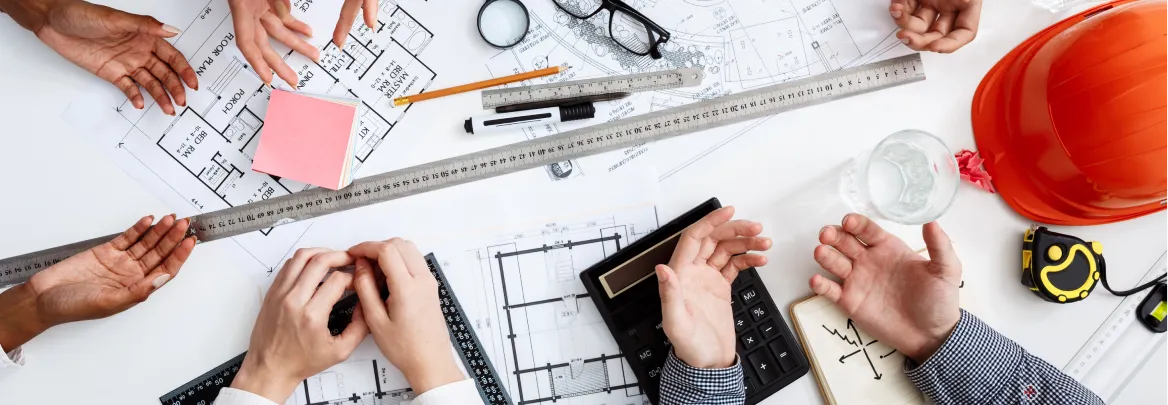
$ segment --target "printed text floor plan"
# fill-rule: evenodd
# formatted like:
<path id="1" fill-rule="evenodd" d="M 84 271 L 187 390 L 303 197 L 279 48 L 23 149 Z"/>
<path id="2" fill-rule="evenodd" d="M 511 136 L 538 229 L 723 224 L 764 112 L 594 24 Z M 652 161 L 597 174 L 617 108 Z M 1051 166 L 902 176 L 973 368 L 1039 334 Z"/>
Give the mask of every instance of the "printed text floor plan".
<path id="1" fill-rule="evenodd" d="M 184 216 L 213 211 L 305 190 L 307 185 L 250 170 L 271 92 L 249 67 L 236 46 L 231 17 L 226 0 L 212 0 L 193 10 L 192 20 L 172 42 L 189 60 L 199 77 L 200 91 L 187 90 L 187 107 L 179 108 L 175 117 L 163 114 L 151 101 L 144 110 L 135 110 L 127 101 L 102 113 L 115 113 L 119 116 L 100 129 L 106 146 L 116 149 L 115 157 L 129 161 L 130 172 L 166 195 L 160 196 L 174 207 L 191 208 L 178 214 Z M 435 72 L 419 58 L 434 35 L 399 5 L 383 0 L 374 30 L 357 21 L 342 49 L 330 41 L 320 44 L 320 63 L 286 49 L 279 49 L 300 79 L 297 87 L 306 92 L 361 100 L 357 145 L 355 149 L 356 169 L 385 141 L 408 108 L 392 108 L 392 98 L 421 92 L 435 79 Z M 311 220 L 234 238 L 236 242 L 267 270 L 273 269 L 311 225 Z M 293 5 L 302 21 L 335 19 L 334 11 L 317 10 L 311 1 L 299 0 Z M 319 32 L 332 27 L 313 26 Z"/>

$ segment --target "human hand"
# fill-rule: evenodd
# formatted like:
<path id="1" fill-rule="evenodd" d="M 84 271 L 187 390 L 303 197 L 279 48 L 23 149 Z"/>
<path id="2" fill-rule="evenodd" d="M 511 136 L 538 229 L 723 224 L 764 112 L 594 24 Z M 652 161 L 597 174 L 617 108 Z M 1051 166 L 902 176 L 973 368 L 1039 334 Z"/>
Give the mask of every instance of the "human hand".
<path id="1" fill-rule="evenodd" d="M 351 323 L 337 336 L 331 335 L 327 324 L 331 310 L 352 282 L 352 276 L 343 272 L 329 273 L 329 269 L 354 263 L 353 258 L 346 252 L 314 248 L 298 250 L 285 264 L 274 280 L 265 298 L 251 335 L 249 350 L 231 387 L 259 395 L 278 403 L 284 403 L 301 381 L 347 359 L 369 333 L 359 306 L 354 312 Z"/>
<path id="2" fill-rule="evenodd" d="M 415 392 L 420 394 L 434 388 L 465 379 L 454 361 L 445 321 L 439 307 L 437 283 L 422 255 L 413 243 L 399 238 L 394 238 L 384 242 L 366 242 L 350 248 L 349 252 L 356 257 L 355 287 L 368 324 L 377 345 L 386 358 L 401 371 Z M 378 283 L 370 259 L 375 261 L 385 276 L 390 296 L 383 301 L 379 293 Z"/>
<path id="3" fill-rule="evenodd" d="M 264 83 L 270 86 L 273 79 L 272 75 L 273 71 L 285 82 L 293 88 L 297 88 L 299 79 L 295 71 L 289 67 L 281 55 L 272 48 L 269 39 L 273 39 L 314 60 L 319 61 L 319 50 L 297 35 L 297 33 L 312 37 L 312 30 L 308 25 L 291 16 L 289 0 L 229 0 L 229 5 L 232 15 L 237 45 L 245 58 Z"/>
<path id="4" fill-rule="evenodd" d="M 370 29 L 374 29 L 377 21 L 376 16 L 378 9 L 378 0 L 345 0 L 341 12 L 338 22 L 333 34 L 333 42 L 339 47 L 343 47 L 349 33 L 357 17 L 359 11 L 363 10 L 363 16 L 365 25 Z"/>
<path id="5" fill-rule="evenodd" d="M 842 220 L 842 226 L 826 226 L 819 233 L 820 245 L 814 251 L 814 257 L 821 267 L 842 280 L 842 286 L 818 274 L 809 279 L 812 290 L 832 301 L 860 327 L 875 337 L 919 363 L 925 362 L 944 342 L 960 318 L 958 297 L 962 267 L 948 237 L 935 221 L 924 225 L 922 232 L 931 259 L 923 258 L 895 236 L 886 232 L 870 219 L 858 214 L 849 214 Z"/>
<path id="6" fill-rule="evenodd" d="M 175 115 L 174 103 L 180 106 L 187 105 L 184 84 L 193 89 L 198 89 L 198 77 L 182 54 L 163 38 L 172 38 L 180 32 L 177 28 L 163 24 L 152 17 L 127 13 L 119 10 L 78 0 L 44 0 L 39 2 L 21 2 L 4 7 L 19 24 L 32 31 L 46 45 L 71 62 L 118 87 L 138 110 L 146 106 L 138 86 L 144 87 L 165 114 Z"/>
<path id="7" fill-rule="evenodd" d="M 0 345 L 10 350 L 19 346 L 53 326 L 69 322 L 102 318 L 119 313 L 144 301 L 155 291 L 175 276 L 195 246 L 194 237 L 184 238 L 189 225 L 189 219 L 175 220 L 174 215 L 168 215 L 151 228 L 152 217 L 144 217 L 113 240 L 68 258 L 32 276 L 27 283 L 12 288 L 0 295 Z"/>
<path id="8" fill-rule="evenodd" d="M 731 283 L 742 269 L 766 265 L 767 257 L 747 252 L 768 250 L 773 242 L 768 238 L 758 236 L 762 230 L 761 224 L 744 220 L 732 220 L 734 207 L 724 207 L 707 215 L 682 233 L 668 265 L 660 264 L 655 267 L 662 303 L 663 327 L 673 346 L 675 355 L 690 366 L 698 368 L 726 368 L 735 363 L 735 334 L 731 304 Z"/>
<path id="9" fill-rule="evenodd" d="M 925 50 L 941 53 L 951 53 L 972 41 L 977 33 L 982 4 L 982 0 L 891 0 L 889 11 L 900 29 L 896 36 L 913 50 L 921 51 Z"/>

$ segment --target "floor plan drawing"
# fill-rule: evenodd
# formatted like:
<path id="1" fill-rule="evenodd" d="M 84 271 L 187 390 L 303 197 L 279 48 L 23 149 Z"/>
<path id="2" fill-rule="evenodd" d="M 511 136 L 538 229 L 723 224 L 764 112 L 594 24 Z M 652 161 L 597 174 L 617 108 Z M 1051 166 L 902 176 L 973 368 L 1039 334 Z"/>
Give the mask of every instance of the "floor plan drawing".
<path id="1" fill-rule="evenodd" d="M 371 339 L 366 339 L 355 351 L 349 359 L 303 381 L 283 405 L 336 405 L 349 404 L 372 405 L 408 405 L 416 396 L 401 373 L 387 360 L 381 354 Z"/>
<path id="2" fill-rule="evenodd" d="M 671 33 L 670 40 L 661 46 L 662 59 L 635 55 L 623 49 L 609 35 L 609 13 L 605 10 L 586 20 L 566 14 L 550 1 L 529 5 L 532 25 L 524 42 L 491 58 L 485 66 L 491 75 L 498 76 L 554 65 L 571 66 L 569 72 L 523 84 L 538 84 L 611 75 L 696 67 L 704 69 L 706 78 L 701 86 L 660 91 L 596 105 L 598 119 L 611 120 L 847 68 L 912 53 L 895 38 L 896 26 L 887 13 L 887 2 L 868 0 L 631 0 L 627 2 Z M 668 140 L 584 158 L 569 163 L 575 176 L 619 170 L 634 162 L 646 161 L 657 167 L 663 179 L 757 126 L 763 119 L 708 131 L 699 136 Z M 533 138 L 580 126 L 556 124 L 524 131 L 525 138 Z M 594 7 L 597 2 L 590 0 L 559 0 L 567 8 Z M 554 168 L 547 169 L 555 180 L 568 176 L 554 176 Z"/>
<path id="3" fill-rule="evenodd" d="M 534 229 L 500 233 L 495 239 L 478 242 L 481 246 L 465 248 L 459 252 L 435 253 L 444 261 L 447 256 L 452 260 L 444 264 L 452 284 L 474 322 L 476 331 L 501 378 L 505 378 L 511 399 L 517 404 L 565 403 L 575 405 L 641 405 L 646 401 L 636 384 L 636 380 L 578 277 L 580 272 L 656 228 L 657 224 L 655 209 L 647 207 L 613 214 L 559 220 Z"/>
<path id="4" fill-rule="evenodd" d="M 200 81 L 200 90 L 187 90 L 187 106 L 178 108 L 174 117 L 166 115 L 150 100 L 144 110 L 136 110 L 124 100 L 117 105 L 91 107 L 107 117 L 96 131 L 100 133 L 100 145 L 113 150 L 113 156 L 134 176 L 149 186 L 181 216 L 209 212 L 294 193 L 308 188 L 305 184 L 249 170 L 264 127 L 264 118 L 272 89 L 264 85 L 239 52 L 227 0 L 213 0 L 176 6 L 189 15 L 189 24 L 180 28 L 183 33 L 170 41 L 188 58 Z M 322 50 L 319 63 L 285 48 L 279 50 L 300 79 L 296 86 L 304 92 L 359 100 L 358 144 L 354 149 L 355 171 L 394 134 L 393 128 L 410 108 L 393 108 L 392 98 L 422 92 L 437 76 L 420 58 L 434 34 L 395 2 L 382 0 L 377 16 L 377 25 L 372 29 L 357 21 L 343 47 L 338 47 L 329 39 L 311 41 Z M 306 221 L 233 238 L 264 270 L 274 270 L 312 223 Z M 297 0 L 293 8 L 297 17 L 313 25 L 318 32 L 332 29 L 332 25 L 313 21 L 335 21 L 336 11 L 309 0 Z"/>

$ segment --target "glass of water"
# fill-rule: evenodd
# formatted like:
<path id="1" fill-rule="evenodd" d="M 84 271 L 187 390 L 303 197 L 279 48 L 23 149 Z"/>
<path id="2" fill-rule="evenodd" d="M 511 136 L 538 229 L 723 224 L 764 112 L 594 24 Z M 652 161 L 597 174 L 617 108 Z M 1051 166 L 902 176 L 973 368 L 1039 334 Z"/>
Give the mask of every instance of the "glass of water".
<path id="1" fill-rule="evenodd" d="M 840 181 L 840 195 L 853 211 L 875 218 L 881 218 L 907 225 L 923 224 L 937 219 L 946 212 L 954 200 L 960 179 L 956 159 L 941 139 L 927 132 L 916 130 L 904 130 L 889 135 L 872 150 L 861 154 L 844 167 Z"/>

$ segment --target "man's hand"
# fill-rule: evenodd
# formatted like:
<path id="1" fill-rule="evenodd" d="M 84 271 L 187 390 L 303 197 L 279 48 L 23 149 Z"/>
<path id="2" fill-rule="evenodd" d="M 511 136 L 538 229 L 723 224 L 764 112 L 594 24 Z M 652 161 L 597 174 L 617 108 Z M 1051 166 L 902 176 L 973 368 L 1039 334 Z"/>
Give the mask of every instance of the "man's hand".
<path id="1" fill-rule="evenodd" d="M 734 207 L 725 207 L 711 213 L 685 230 L 681 235 L 668 265 L 660 264 L 656 266 L 663 311 L 663 327 L 674 347 L 675 355 L 690 366 L 698 368 L 726 368 L 735 363 L 735 335 L 732 312 L 730 284 L 742 269 L 766 265 L 766 256 L 745 253 L 749 251 L 764 251 L 771 247 L 771 239 L 757 236 L 763 231 L 760 223 L 743 220 L 732 220 Z"/>
<path id="2" fill-rule="evenodd" d="M 842 220 L 842 226 L 827 226 L 820 231 L 819 240 L 822 244 L 814 250 L 814 257 L 821 267 L 842 280 L 842 285 L 817 274 L 810 279 L 810 286 L 815 293 L 831 300 L 860 327 L 875 337 L 919 363 L 923 363 L 942 345 L 960 318 L 958 297 L 961 274 L 961 266 L 948 237 L 936 222 L 923 225 L 923 236 L 931 259 L 925 259 L 908 247 L 903 241 L 888 233 L 867 217 L 857 214 L 849 214 Z"/>
<path id="3" fill-rule="evenodd" d="M 16 22 L 35 33 L 42 42 L 73 63 L 118 87 L 138 110 L 146 106 L 138 86 L 145 88 L 165 114 L 176 115 L 172 101 L 180 106 L 186 106 L 186 96 L 183 84 L 194 89 L 198 88 L 197 76 L 183 55 L 164 39 L 176 36 L 180 31 L 149 16 L 131 14 L 107 7 L 78 0 L 0 0 L 0 8 L 10 13 Z"/>
<path id="4" fill-rule="evenodd" d="M 152 227 L 153 217 L 145 217 L 113 240 L 64 260 L 32 276 L 27 283 L 11 288 L 0 295 L 0 346 L 11 351 L 52 326 L 69 322 L 102 318 L 119 313 L 144 301 L 155 291 L 175 276 L 195 246 L 195 238 L 184 238 L 190 221 L 186 219 L 178 220 L 172 215 L 165 217 Z"/>
<path id="5" fill-rule="evenodd" d="M 384 242 L 366 242 L 350 248 L 349 252 L 356 257 L 355 287 L 375 342 L 385 357 L 401 371 L 415 392 L 421 394 L 434 388 L 464 379 L 453 358 L 451 345 L 443 316 L 439 307 L 437 284 L 424 259 L 413 243 L 399 238 L 394 238 Z M 375 261 L 385 277 L 389 292 L 388 300 L 381 299 L 374 269 L 369 260 Z"/>
<path id="6" fill-rule="evenodd" d="M 972 41 L 977 33 L 982 4 L 982 0 L 891 0 L 889 11 L 901 30 L 897 33 L 897 37 L 913 50 L 951 53 Z"/>
<path id="7" fill-rule="evenodd" d="M 283 266 L 266 295 L 251 336 L 249 350 L 238 374 L 230 386 L 259 395 L 278 403 L 284 403 L 301 381 L 347 359 L 369 332 L 359 307 L 354 312 L 351 323 L 337 336 L 331 335 L 327 324 L 331 310 L 352 282 L 352 276 L 342 272 L 329 273 L 329 269 L 354 263 L 353 258 L 346 252 L 315 248 L 298 250 Z"/>
<path id="8" fill-rule="evenodd" d="M 241 52 L 266 84 L 271 85 L 273 71 L 285 82 L 294 88 L 298 87 L 298 77 L 295 72 L 271 46 L 269 39 L 273 39 L 314 60 L 319 62 L 320 51 L 296 34 L 302 34 L 312 38 L 312 31 L 310 27 L 292 16 L 290 0 L 229 0 L 238 45 Z M 377 0 L 346 0 L 343 4 L 339 20 L 333 35 L 333 41 L 338 47 L 342 47 L 363 4 L 365 24 L 372 29 L 376 25 Z"/>

